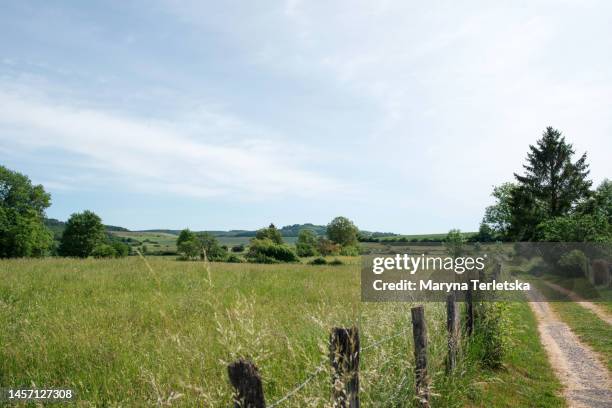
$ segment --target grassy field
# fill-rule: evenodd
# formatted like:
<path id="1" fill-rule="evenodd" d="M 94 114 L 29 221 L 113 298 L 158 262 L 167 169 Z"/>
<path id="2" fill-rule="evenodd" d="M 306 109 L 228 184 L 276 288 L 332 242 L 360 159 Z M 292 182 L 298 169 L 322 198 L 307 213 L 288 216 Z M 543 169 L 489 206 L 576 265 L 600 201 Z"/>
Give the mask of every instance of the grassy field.
<path id="1" fill-rule="evenodd" d="M 176 245 L 177 235 L 169 233 L 157 232 L 153 232 L 113 231 L 112 234 L 118 237 L 129 239 L 139 242 L 138 248 L 142 251 L 142 245 L 146 245 L 147 249 L 146 252 L 150 254 L 176 252 Z M 221 236 L 217 238 L 221 245 L 225 245 L 229 248 L 236 245 L 243 245 L 247 246 L 250 242 L 251 237 L 233 237 Z M 283 237 L 284 242 L 291 244 L 295 244 L 297 237 Z"/>
<path id="2" fill-rule="evenodd" d="M 130 406 L 157 405 L 228 407 L 232 392 L 227 381 L 226 364 L 242 356 L 255 361 L 263 376 L 265 393 L 269 402 L 278 400 L 320 365 L 327 367 L 327 341 L 331 326 L 359 325 L 364 348 L 396 334 L 401 334 L 361 353 L 361 397 L 364 406 L 410 406 L 414 400 L 412 340 L 409 303 L 360 303 L 358 258 L 343 266 L 212 264 L 209 271 L 202 262 L 182 262 L 160 257 L 148 258 L 150 269 L 141 258 L 132 257 L 118 260 L 85 260 L 53 259 L 0 261 L 0 386 L 72 387 L 77 392 L 79 406 Z M 535 332 L 535 324 L 526 304 L 516 304 L 511 310 L 512 346 L 504 369 L 495 371 L 482 369 L 477 362 L 464 358 L 454 376 L 444 375 L 446 344 L 444 304 L 426 303 L 433 406 L 528 406 L 533 400 L 546 407 L 564 406 L 555 395 L 560 387 L 551 374 Z M 326 406 L 330 392 L 330 375 L 325 369 L 283 407 Z M 466 356 L 473 346 L 465 343 Z"/>

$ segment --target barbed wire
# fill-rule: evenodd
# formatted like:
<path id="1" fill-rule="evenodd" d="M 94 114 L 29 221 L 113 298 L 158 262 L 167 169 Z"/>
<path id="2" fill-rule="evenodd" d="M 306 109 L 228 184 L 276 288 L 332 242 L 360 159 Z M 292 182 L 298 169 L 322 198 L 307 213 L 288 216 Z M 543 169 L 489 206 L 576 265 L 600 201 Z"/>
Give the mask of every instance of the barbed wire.
<path id="1" fill-rule="evenodd" d="M 294 396 L 314 379 L 322 372 L 326 370 L 325 369 L 327 362 L 322 362 L 319 366 L 308 375 L 304 381 L 299 384 L 281 398 L 268 406 L 270 408 L 274 408 L 279 406 L 284 402 L 288 400 Z M 405 334 L 408 330 L 406 329 L 388 337 L 382 339 L 366 347 L 362 348 L 359 352 L 360 354 L 367 350 L 377 347 L 390 340 L 401 336 Z"/>
<path id="2" fill-rule="evenodd" d="M 314 371 L 310 373 L 306 379 L 301 383 L 295 387 L 288 393 L 283 397 L 270 405 L 268 408 L 273 408 L 278 406 L 292 397 L 296 394 L 302 389 L 311 381 L 315 378 L 322 372 L 325 370 L 325 363 L 321 363 Z"/>
<path id="3" fill-rule="evenodd" d="M 382 339 L 372 344 L 365 347 L 360 350 L 360 354 L 370 349 L 375 348 L 380 345 L 388 341 L 401 336 L 405 334 L 408 330 L 409 329 L 405 329 L 395 334 L 388 337 Z"/>

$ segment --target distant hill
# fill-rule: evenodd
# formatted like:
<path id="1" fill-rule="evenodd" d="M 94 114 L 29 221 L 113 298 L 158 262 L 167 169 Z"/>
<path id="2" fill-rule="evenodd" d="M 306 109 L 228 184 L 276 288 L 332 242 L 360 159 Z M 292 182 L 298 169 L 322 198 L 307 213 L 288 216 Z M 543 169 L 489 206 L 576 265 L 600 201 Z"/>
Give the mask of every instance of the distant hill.
<path id="1" fill-rule="evenodd" d="M 62 221 L 52 218 L 45 218 L 44 221 L 45 226 L 51 230 L 54 236 L 54 239 L 60 239 L 63 232 L 65 228 L 66 223 Z M 122 227 L 110 225 L 104 225 L 106 231 L 122 231 L 126 232 L 130 230 Z"/>
<path id="2" fill-rule="evenodd" d="M 305 229 L 311 230 L 317 235 L 325 235 L 326 231 L 326 227 L 321 225 L 316 225 L 309 223 L 304 224 L 297 224 L 285 226 L 279 229 L 282 237 L 297 237 L 300 230 Z M 210 230 L 208 231 L 194 231 L 197 232 L 207 232 L 218 237 L 255 237 L 257 230 L 232 230 L 228 231 Z M 145 230 L 133 231 L 137 232 L 168 233 L 176 235 L 180 234 L 180 230 L 160 229 L 151 229 L 149 230 Z"/>

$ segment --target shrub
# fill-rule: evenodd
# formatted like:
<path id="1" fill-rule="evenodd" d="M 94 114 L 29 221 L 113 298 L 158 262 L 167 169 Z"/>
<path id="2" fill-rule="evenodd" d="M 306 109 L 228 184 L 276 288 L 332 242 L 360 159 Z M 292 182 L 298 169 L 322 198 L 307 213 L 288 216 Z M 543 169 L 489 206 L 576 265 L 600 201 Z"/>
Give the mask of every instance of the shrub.
<path id="1" fill-rule="evenodd" d="M 231 251 L 235 253 L 240 253 L 244 251 L 245 250 L 245 246 L 242 244 L 238 244 L 240 245 L 236 245 L 231 248 Z"/>
<path id="2" fill-rule="evenodd" d="M 561 270 L 564 275 L 573 277 L 584 276 L 586 271 L 587 259 L 586 255 L 581 251 L 577 249 L 574 249 L 562 255 L 559 259 L 557 263 Z"/>
<path id="3" fill-rule="evenodd" d="M 282 262 L 297 262 L 298 258 L 294 251 L 286 244 L 278 244 L 267 238 L 261 239 L 252 239 L 247 255 L 247 259 L 252 262 L 263 263 L 270 263 L 270 260 Z"/>
<path id="4" fill-rule="evenodd" d="M 343 261 L 337 258 L 335 258 L 327 264 L 332 265 L 343 265 L 344 263 Z"/>
<path id="5" fill-rule="evenodd" d="M 242 263 L 242 259 L 239 257 L 233 254 L 231 254 L 226 258 L 225 262 L 232 263 Z"/>
<path id="6" fill-rule="evenodd" d="M 324 256 L 331 255 L 335 255 L 339 254 L 341 247 L 340 245 L 335 243 L 330 240 L 323 237 L 320 237 L 317 244 L 317 248 L 319 253 Z"/>
<path id="7" fill-rule="evenodd" d="M 345 256 L 357 256 L 360 254 L 359 247 L 357 246 L 346 246 L 341 248 L 339 254 Z"/>
<path id="8" fill-rule="evenodd" d="M 310 265 L 326 265 L 327 263 L 326 259 L 322 257 L 317 257 L 309 262 Z"/>
<path id="9" fill-rule="evenodd" d="M 129 255 L 130 247 L 122 242 L 118 241 L 115 241 L 111 244 L 116 253 L 115 257 L 125 257 Z"/>
<path id="10" fill-rule="evenodd" d="M 311 230 L 307 229 L 300 230 L 296 244 L 296 249 L 298 256 L 305 257 L 318 255 L 317 246 L 317 239 L 315 234 Z"/>
<path id="11" fill-rule="evenodd" d="M 91 255 L 95 258 L 112 258 L 117 256 L 117 253 L 115 249 L 111 245 L 107 244 L 99 244 L 92 250 Z"/>
<path id="12" fill-rule="evenodd" d="M 501 367 L 503 363 L 503 359 L 509 345 L 511 336 L 507 314 L 507 304 L 500 302 L 480 302 L 475 305 L 475 321 L 473 350 L 476 354 L 478 359 L 485 367 L 495 369 Z"/>

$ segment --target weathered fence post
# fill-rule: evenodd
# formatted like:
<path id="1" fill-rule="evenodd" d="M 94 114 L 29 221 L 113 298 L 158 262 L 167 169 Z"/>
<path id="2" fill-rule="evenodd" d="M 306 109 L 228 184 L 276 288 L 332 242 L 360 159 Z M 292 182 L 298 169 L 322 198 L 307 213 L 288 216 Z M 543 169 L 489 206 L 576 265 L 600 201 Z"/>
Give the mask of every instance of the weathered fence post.
<path id="1" fill-rule="evenodd" d="M 234 398 L 234 408 L 265 408 L 265 401 L 261 378 L 255 365 L 251 361 L 240 359 L 228 365 L 228 374 L 231 384 L 236 390 Z"/>
<path id="2" fill-rule="evenodd" d="M 360 345 L 358 327 L 344 328 L 336 327 L 332 329 L 330 336 L 330 359 L 332 367 L 332 401 L 334 407 L 349 408 L 359 408 L 360 404 L 359 397 L 359 363 Z"/>
<path id="3" fill-rule="evenodd" d="M 455 294 L 454 292 L 448 294 L 446 302 L 447 318 L 448 344 L 448 354 L 446 368 L 446 372 L 450 373 L 455 369 L 456 365 L 459 341 L 459 317 Z"/>
<path id="4" fill-rule="evenodd" d="M 427 366 L 427 334 L 423 306 L 418 306 L 411 309 L 414 344 L 415 366 L 415 378 L 416 390 L 419 406 L 429 408 L 429 392 Z"/>
<path id="5" fill-rule="evenodd" d="M 474 319 L 473 298 L 473 294 L 471 284 L 469 284 L 468 289 L 465 295 L 466 307 L 467 316 L 466 317 L 466 328 L 468 336 L 472 335 L 474 327 Z"/>

